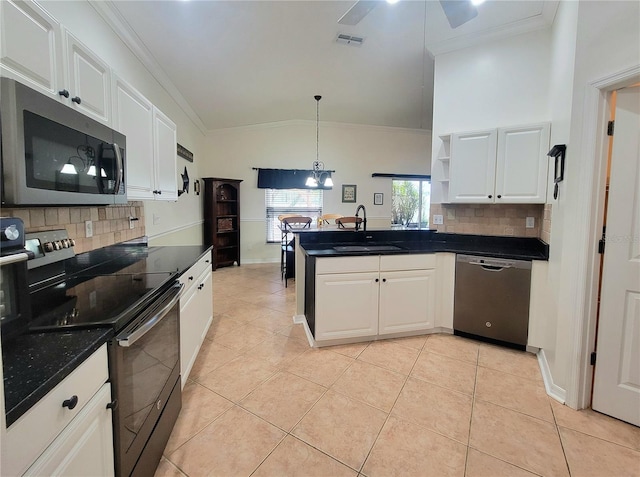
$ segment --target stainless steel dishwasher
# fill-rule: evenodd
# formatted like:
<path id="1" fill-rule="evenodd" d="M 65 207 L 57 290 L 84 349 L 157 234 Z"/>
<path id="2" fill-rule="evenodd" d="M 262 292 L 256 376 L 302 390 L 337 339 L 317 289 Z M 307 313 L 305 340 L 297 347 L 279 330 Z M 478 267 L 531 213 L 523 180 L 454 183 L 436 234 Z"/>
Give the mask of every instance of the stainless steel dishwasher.
<path id="1" fill-rule="evenodd" d="M 531 273 L 531 261 L 492 258 L 458 254 L 456 260 L 454 311 L 454 332 L 459 335 L 471 335 L 525 349 L 527 344 Z"/>

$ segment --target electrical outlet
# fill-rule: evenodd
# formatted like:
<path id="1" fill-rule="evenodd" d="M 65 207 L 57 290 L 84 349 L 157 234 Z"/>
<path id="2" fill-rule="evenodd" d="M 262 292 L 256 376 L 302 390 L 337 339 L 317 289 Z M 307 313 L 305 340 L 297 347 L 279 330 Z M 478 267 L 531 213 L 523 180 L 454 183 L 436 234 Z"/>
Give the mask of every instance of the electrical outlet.
<path id="1" fill-rule="evenodd" d="M 93 236 L 93 225 L 91 220 L 87 220 L 89 221 L 85 221 L 85 236 L 88 238 Z"/>
<path id="2" fill-rule="evenodd" d="M 443 215 L 438 214 L 433 216 L 433 224 L 436 225 L 442 225 L 443 223 Z"/>
<path id="3" fill-rule="evenodd" d="M 535 226 L 535 218 L 533 217 L 526 217 L 526 228 L 534 228 Z"/>
<path id="4" fill-rule="evenodd" d="M 153 213 L 153 223 L 154 225 L 158 225 L 160 222 L 160 216 L 155 213 Z"/>
<path id="5" fill-rule="evenodd" d="M 134 221 L 136 220 L 138 220 L 133 217 L 129 217 L 129 229 L 134 229 Z"/>

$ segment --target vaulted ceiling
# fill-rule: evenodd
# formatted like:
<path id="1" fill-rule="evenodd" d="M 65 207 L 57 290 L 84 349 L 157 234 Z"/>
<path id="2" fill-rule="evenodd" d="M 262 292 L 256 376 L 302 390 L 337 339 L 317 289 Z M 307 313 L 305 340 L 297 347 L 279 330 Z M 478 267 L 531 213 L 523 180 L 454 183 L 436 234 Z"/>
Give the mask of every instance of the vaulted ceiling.
<path id="1" fill-rule="evenodd" d="M 434 55 L 474 44 L 487 39 L 497 39 L 530 30 L 548 27 L 553 21 L 558 1 L 489 1 L 479 6 L 477 18 L 453 30 L 450 26 L 438 1 L 404 0 L 392 5 L 382 1 L 354 27 L 337 22 L 355 1 L 122 1 L 106 2 L 101 8 L 109 13 L 116 30 L 132 44 L 143 61 L 186 100 L 196 123 L 203 129 L 215 129 L 295 119 L 316 120 L 315 94 L 321 94 L 320 120 L 408 128 L 431 129 Z M 365 39 L 360 46 L 335 42 L 340 33 Z"/>

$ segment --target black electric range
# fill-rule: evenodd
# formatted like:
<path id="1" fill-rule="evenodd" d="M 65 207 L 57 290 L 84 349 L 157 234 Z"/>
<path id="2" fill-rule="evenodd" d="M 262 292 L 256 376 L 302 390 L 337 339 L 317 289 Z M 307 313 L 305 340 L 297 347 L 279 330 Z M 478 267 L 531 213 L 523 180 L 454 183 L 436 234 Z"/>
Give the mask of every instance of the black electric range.
<path id="1" fill-rule="evenodd" d="M 32 314 L 30 331 L 55 330 L 104 326 L 111 326 L 117 332 L 132 320 L 146 305 L 172 286 L 176 273 L 128 273 L 124 269 L 114 274 L 83 274 L 68 276 L 57 282 L 30 294 Z M 133 268 L 144 268 L 134 264 Z"/>

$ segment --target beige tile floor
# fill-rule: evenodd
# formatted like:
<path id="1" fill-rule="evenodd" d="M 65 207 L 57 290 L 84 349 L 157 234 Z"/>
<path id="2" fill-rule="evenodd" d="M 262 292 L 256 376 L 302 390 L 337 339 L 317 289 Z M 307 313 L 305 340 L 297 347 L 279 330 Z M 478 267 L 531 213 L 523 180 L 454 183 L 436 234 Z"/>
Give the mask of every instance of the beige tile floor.
<path id="1" fill-rule="evenodd" d="M 295 308 L 295 282 L 285 289 L 280 279 L 279 265 L 267 264 L 220 269 L 214 272 L 214 320 L 183 393 L 183 408 L 155 476 L 356 476 L 595 476 L 640 476 L 640 429 L 589 410 L 577 412 L 550 399 L 545 392 L 535 356 L 448 335 L 433 335 L 316 349 L 310 349 L 301 326 L 291 323 Z"/>

